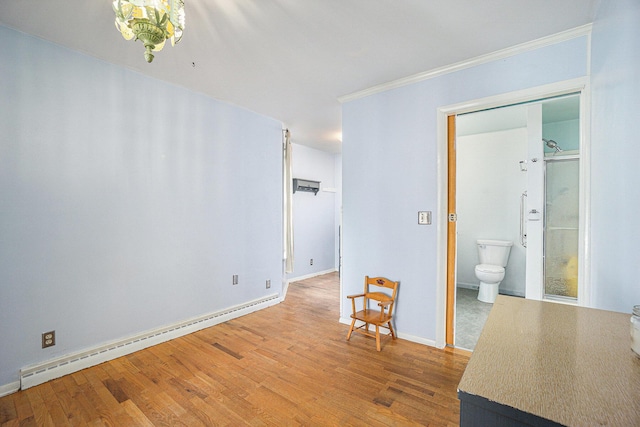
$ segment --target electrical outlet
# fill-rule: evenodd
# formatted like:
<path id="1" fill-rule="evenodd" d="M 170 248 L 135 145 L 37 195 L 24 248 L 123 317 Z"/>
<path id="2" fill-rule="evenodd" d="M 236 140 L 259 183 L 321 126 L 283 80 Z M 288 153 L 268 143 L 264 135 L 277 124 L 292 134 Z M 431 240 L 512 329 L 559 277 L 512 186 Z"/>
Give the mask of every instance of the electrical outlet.
<path id="1" fill-rule="evenodd" d="M 238 283 L 238 275 L 233 275 L 232 279 L 232 283 L 233 285 L 237 285 Z"/>
<path id="2" fill-rule="evenodd" d="M 46 332 L 42 334 L 42 348 L 45 348 L 50 347 L 55 345 L 55 331 L 49 331 L 51 332 Z"/>
<path id="3" fill-rule="evenodd" d="M 269 289 L 271 286 L 271 282 L 270 280 L 266 280 L 266 289 Z"/>
<path id="4" fill-rule="evenodd" d="M 310 265 L 313 265 L 313 259 L 310 259 Z"/>

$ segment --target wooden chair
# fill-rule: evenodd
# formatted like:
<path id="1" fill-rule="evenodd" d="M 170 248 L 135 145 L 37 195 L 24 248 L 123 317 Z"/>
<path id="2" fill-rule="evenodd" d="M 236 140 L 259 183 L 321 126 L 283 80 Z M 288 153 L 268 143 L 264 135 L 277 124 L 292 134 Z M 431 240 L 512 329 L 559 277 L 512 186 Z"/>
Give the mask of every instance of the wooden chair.
<path id="1" fill-rule="evenodd" d="M 377 351 L 381 351 L 379 327 L 388 328 L 389 334 L 395 341 L 396 337 L 391 322 L 399 282 L 395 282 L 382 277 L 375 277 L 371 278 L 365 275 L 364 293 L 356 295 L 350 295 L 346 297 L 352 300 L 352 311 L 351 318 L 353 319 L 347 337 L 348 341 L 354 331 L 376 338 L 376 343 Z M 363 309 L 356 312 L 356 299 L 363 299 Z M 369 324 L 375 325 L 375 335 L 369 331 Z M 370 303 L 372 306 L 376 301 L 379 309 L 369 308 Z M 355 327 L 356 321 L 364 322 L 361 326 Z"/>

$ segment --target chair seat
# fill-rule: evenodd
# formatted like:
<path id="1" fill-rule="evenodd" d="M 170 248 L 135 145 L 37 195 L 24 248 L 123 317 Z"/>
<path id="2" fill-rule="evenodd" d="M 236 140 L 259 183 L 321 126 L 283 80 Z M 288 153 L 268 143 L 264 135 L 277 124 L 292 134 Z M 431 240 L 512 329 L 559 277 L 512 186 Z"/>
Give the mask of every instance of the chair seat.
<path id="1" fill-rule="evenodd" d="M 382 324 L 387 323 L 391 319 L 390 315 L 386 314 L 381 317 L 381 312 L 378 310 L 369 309 L 365 309 L 357 312 L 357 313 L 351 315 L 351 319 L 352 318 L 362 321 L 366 323 L 377 324 Z"/>

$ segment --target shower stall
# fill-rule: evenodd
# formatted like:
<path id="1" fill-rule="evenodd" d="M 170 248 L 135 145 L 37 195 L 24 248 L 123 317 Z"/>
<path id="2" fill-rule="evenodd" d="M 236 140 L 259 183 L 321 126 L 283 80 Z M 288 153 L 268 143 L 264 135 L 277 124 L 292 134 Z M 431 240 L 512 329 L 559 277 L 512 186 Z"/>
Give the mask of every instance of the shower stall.
<path id="1" fill-rule="evenodd" d="M 527 298 L 557 300 L 576 303 L 578 295 L 580 248 L 580 170 L 581 166 L 580 139 L 579 99 L 577 95 L 564 98 L 543 101 L 536 113 L 541 120 L 542 126 L 529 122 L 528 127 L 534 131 L 529 133 L 529 160 L 534 162 L 528 172 L 528 195 L 525 199 L 525 204 L 531 203 L 531 207 L 524 207 L 527 216 L 521 220 L 528 238 L 532 243 L 527 249 Z M 539 214 L 535 219 L 531 214 L 535 211 Z"/>
<path id="2" fill-rule="evenodd" d="M 543 299 L 577 300 L 579 245 L 579 177 L 580 159 L 579 150 L 564 151 L 556 141 L 542 138 L 542 142 L 553 151 L 544 153 L 544 166 L 543 170 L 544 188 L 543 194 L 544 201 L 542 237 L 543 246 L 542 255 Z M 523 191 L 520 201 L 520 244 L 526 248 L 527 244 L 527 191 Z M 523 167 L 524 162 L 520 162 L 522 171 L 528 171 Z"/>

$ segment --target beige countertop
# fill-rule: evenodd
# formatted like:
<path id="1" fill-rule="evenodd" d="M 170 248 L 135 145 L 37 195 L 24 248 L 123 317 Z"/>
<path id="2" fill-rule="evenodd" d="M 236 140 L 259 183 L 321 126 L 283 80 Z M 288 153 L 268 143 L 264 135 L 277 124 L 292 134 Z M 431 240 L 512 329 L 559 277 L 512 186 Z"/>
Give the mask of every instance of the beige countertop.
<path id="1" fill-rule="evenodd" d="M 640 426 L 640 360 L 630 350 L 630 314 L 592 309 L 557 303 L 536 301 L 499 295 L 496 301 L 459 385 L 460 392 L 483 397 L 489 400 L 566 425 L 599 425 Z"/>

